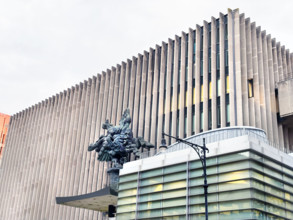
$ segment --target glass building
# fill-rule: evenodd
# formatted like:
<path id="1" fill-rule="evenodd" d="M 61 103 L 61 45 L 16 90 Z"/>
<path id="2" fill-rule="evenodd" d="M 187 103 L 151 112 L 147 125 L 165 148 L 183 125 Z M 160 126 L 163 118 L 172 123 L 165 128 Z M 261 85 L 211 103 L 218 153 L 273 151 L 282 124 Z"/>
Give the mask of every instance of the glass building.
<path id="1" fill-rule="evenodd" d="M 220 129 L 191 137 L 186 140 L 196 142 L 206 138 L 210 152 L 207 159 L 208 202 L 209 220 L 240 219 L 293 219 L 293 157 L 281 152 L 270 146 L 263 130 L 246 127 L 233 127 L 229 129 Z M 205 219 L 205 214 L 203 180 L 203 172 L 201 163 L 193 150 L 183 144 L 176 144 L 169 146 L 166 152 L 162 152 L 152 157 L 125 164 L 120 173 L 119 193 L 117 207 L 117 220 L 144 219 L 197 219 Z"/>

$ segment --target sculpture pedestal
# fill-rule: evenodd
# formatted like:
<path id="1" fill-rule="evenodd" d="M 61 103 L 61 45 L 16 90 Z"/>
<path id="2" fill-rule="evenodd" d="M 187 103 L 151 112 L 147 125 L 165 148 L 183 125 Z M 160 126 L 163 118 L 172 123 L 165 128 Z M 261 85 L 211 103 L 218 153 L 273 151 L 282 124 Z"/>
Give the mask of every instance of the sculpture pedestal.
<path id="1" fill-rule="evenodd" d="M 118 195 L 119 179 L 119 172 L 122 167 L 120 168 L 115 167 L 113 168 L 108 169 L 107 174 L 108 172 L 110 183 L 110 190 L 112 194 L 113 192 L 113 195 Z"/>

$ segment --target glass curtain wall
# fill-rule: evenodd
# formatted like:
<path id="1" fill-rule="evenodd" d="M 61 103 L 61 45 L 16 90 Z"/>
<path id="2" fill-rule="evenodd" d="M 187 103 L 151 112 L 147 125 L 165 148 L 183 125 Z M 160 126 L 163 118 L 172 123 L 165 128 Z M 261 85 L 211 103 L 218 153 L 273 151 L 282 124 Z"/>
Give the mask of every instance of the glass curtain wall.
<path id="1" fill-rule="evenodd" d="M 207 159 L 208 189 L 209 194 L 208 197 L 209 219 L 213 220 L 238 219 L 293 219 L 293 170 L 287 167 L 262 156 L 255 152 L 247 151 L 219 156 Z M 132 219 L 205 219 L 204 196 L 202 170 L 200 161 L 193 161 L 146 171 L 126 175 L 120 177 L 119 191 L 117 211 L 117 219 L 123 219 L 127 220 Z"/>

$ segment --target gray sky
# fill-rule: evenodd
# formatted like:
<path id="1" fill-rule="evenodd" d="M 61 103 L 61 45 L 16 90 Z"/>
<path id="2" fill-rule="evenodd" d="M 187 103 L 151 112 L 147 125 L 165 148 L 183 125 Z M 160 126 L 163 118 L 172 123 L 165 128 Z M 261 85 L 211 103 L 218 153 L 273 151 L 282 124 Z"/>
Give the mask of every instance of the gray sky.
<path id="1" fill-rule="evenodd" d="M 72 86 L 125 60 L 161 43 L 169 38 L 173 39 L 175 34 L 179 35 L 183 31 L 188 31 L 188 27 L 195 28 L 196 24 L 202 25 L 203 20 L 210 21 L 211 16 L 218 18 L 219 12 L 226 14 L 228 8 L 233 9 L 237 8 L 248 17 L 274 38 L 293 52 L 293 15 L 293 0 L 272 1 L 268 0 L 221 0 L 215 1 L 205 0 L 201 1 L 197 0 L 110 0 L 106 1 L 98 0 L 0 0 L 0 112 L 12 115 Z"/>

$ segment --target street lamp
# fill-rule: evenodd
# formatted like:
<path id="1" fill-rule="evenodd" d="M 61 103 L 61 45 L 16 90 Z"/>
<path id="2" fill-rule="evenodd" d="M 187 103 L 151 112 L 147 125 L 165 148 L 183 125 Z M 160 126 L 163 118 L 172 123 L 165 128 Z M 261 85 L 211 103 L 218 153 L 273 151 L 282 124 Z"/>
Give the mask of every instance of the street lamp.
<path id="1" fill-rule="evenodd" d="M 207 175 L 206 170 L 206 152 L 209 152 L 208 148 L 206 146 L 205 142 L 205 138 L 203 138 L 203 146 L 198 145 L 182 139 L 163 133 L 162 134 L 162 140 L 161 144 L 160 149 L 163 148 L 163 149 L 166 148 L 166 141 L 164 137 L 165 135 L 171 138 L 176 139 L 177 142 L 180 142 L 185 144 L 189 146 L 193 149 L 194 149 L 198 156 L 202 164 L 204 180 L 204 186 L 203 184 L 204 189 L 205 203 L 205 219 L 208 220 L 208 200 L 207 196 L 208 192 Z"/>

